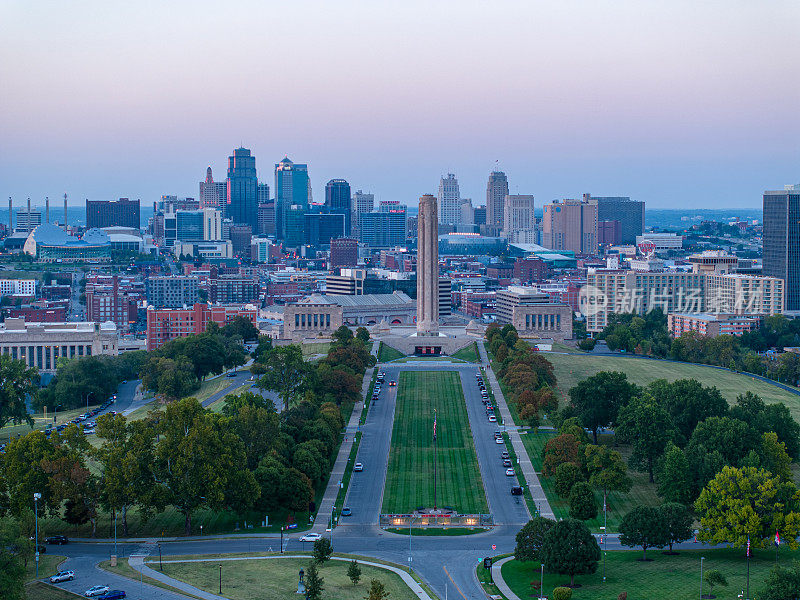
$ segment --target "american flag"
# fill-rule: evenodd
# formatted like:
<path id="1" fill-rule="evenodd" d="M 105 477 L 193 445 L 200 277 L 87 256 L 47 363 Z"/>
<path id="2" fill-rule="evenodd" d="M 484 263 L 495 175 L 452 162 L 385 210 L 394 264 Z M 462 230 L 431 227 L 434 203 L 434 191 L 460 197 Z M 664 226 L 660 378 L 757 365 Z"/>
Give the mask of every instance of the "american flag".
<path id="1" fill-rule="evenodd" d="M 751 556 L 750 551 L 750 540 L 749 535 L 747 539 L 746 556 L 749 557 Z"/>
<path id="2" fill-rule="evenodd" d="M 775 538 L 774 542 L 776 546 L 779 546 L 780 544 L 780 539 L 779 532 L 776 530 Z"/>
<path id="3" fill-rule="evenodd" d="M 436 441 L 437 434 L 436 429 L 437 422 L 436 415 L 436 410 L 434 410 L 433 432 L 433 441 Z"/>

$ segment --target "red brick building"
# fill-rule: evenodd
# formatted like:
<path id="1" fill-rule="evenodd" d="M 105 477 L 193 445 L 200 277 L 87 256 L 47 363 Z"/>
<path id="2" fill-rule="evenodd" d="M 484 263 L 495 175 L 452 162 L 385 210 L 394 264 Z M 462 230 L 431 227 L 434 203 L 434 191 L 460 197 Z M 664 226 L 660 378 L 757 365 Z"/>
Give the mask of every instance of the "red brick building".
<path id="1" fill-rule="evenodd" d="M 65 307 L 47 308 L 28 306 L 29 307 L 11 308 L 7 308 L 3 310 L 4 318 L 23 318 L 28 322 L 66 322 L 66 311 Z"/>
<path id="2" fill-rule="evenodd" d="M 204 332 L 210 322 L 214 322 L 221 326 L 241 315 L 256 325 L 257 308 L 252 305 L 228 305 L 210 306 L 206 304 L 196 303 L 192 309 L 161 309 L 149 308 L 147 312 L 147 351 L 153 351 L 171 339 L 193 335 L 198 335 Z"/>
<path id="3" fill-rule="evenodd" d="M 538 258 L 517 259 L 513 266 L 513 277 L 520 280 L 524 284 L 528 284 L 540 282 L 546 279 L 550 274 L 551 270 L 546 262 Z"/>

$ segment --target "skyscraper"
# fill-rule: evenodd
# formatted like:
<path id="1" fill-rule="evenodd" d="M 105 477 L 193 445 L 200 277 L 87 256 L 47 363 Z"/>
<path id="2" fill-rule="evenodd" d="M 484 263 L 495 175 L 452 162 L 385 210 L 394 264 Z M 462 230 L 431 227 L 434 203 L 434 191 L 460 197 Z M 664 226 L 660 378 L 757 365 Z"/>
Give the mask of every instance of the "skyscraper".
<path id="1" fill-rule="evenodd" d="M 267 204 L 270 200 L 270 188 L 268 183 L 264 182 L 258 182 L 257 187 L 257 198 L 258 204 Z"/>
<path id="2" fill-rule="evenodd" d="M 343 179 L 332 179 L 326 184 L 325 193 L 325 204 L 327 211 L 331 214 L 341 214 L 345 215 L 345 231 L 344 235 L 349 236 L 351 233 L 351 189 L 349 183 Z"/>
<path id="3" fill-rule="evenodd" d="M 461 221 L 461 202 L 458 181 L 453 173 L 448 173 L 446 179 L 444 176 L 440 179 L 438 195 L 438 213 L 439 223 L 447 225 L 458 225 Z"/>
<path id="4" fill-rule="evenodd" d="M 526 240 L 535 232 L 534 201 L 534 195 L 509 195 L 505 197 L 504 206 L 503 236 L 513 242 L 517 242 L 522 241 L 518 234 L 524 234 Z"/>
<path id="5" fill-rule="evenodd" d="M 362 192 L 362 190 L 359 190 L 352 195 L 351 214 L 352 212 L 351 222 L 352 234 L 357 238 L 360 234 L 360 215 L 364 213 L 369 213 L 373 211 L 374 207 L 374 194 L 366 193 Z"/>
<path id="6" fill-rule="evenodd" d="M 208 166 L 205 181 L 199 182 L 199 199 L 201 208 L 215 208 L 223 210 L 227 202 L 227 181 L 215 182 L 212 173 L 212 168 Z"/>
<path id="7" fill-rule="evenodd" d="M 582 199 L 597 205 L 598 222 L 610 222 L 615 221 L 619 222 L 619 239 L 613 243 L 631 244 L 635 243 L 636 237 L 643 234 L 645 219 L 645 203 L 641 201 L 634 201 L 627 197 L 594 197 L 589 194 L 584 194 Z M 607 225 L 606 228 L 613 228 L 613 225 Z"/>
<path id="8" fill-rule="evenodd" d="M 307 164 L 295 164 L 286 157 L 275 165 L 275 196 L 276 236 L 280 239 L 286 238 L 286 217 L 292 206 L 299 206 L 304 212 L 308 207 L 310 196 L 310 183 Z"/>
<path id="9" fill-rule="evenodd" d="M 100 201 L 86 200 L 86 218 L 87 228 L 100 228 L 116 226 L 140 229 L 140 201 L 121 198 L 116 201 L 98 200 Z"/>
<path id="10" fill-rule="evenodd" d="M 777 277 L 784 280 L 785 310 L 790 311 L 800 310 L 800 256 L 797 251 L 800 246 L 800 184 L 787 186 L 783 191 L 766 191 L 763 196 L 763 275 Z"/>
<path id="11" fill-rule="evenodd" d="M 555 201 L 543 207 L 542 228 L 542 244 L 549 249 L 571 251 L 577 254 L 595 254 L 597 250 L 597 205 L 581 200 L 568 199 L 560 201 Z"/>
<path id="12" fill-rule="evenodd" d="M 486 223 L 487 229 L 492 235 L 497 235 L 503 226 L 505 197 L 509 194 L 508 180 L 504 172 L 495 171 L 491 173 L 487 184 L 486 205 Z"/>
<path id="13" fill-rule="evenodd" d="M 245 148 L 237 148 L 228 160 L 227 197 L 225 215 L 231 219 L 235 224 L 243 224 L 250 225 L 253 229 L 257 229 L 257 210 L 258 184 L 256 170 L 255 157 L 251 155 L 250 150 Z"/>

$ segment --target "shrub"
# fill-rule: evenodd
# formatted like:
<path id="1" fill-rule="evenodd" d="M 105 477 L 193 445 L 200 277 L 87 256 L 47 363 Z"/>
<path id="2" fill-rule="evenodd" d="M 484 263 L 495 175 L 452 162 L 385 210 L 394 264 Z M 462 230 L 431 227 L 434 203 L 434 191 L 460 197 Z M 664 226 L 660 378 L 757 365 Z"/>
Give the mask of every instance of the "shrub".
<path id="1" fill-rule="evenodd" d="M 553 589 L 552 596 L 553 600 L 570 600 L 572 596 L 573 590 L 568 587 L 557 587 Z"/>

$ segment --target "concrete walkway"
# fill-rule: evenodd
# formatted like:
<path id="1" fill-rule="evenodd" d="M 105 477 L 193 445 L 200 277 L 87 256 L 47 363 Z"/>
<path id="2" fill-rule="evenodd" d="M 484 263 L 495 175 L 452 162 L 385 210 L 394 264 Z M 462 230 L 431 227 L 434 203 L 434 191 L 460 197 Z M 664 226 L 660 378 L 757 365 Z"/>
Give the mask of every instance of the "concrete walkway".
<path id="1" fill-rule="evenodd" d="M 130 556 L 129 565 L 135 570 L 143 575 L 172 587 L 182 592 L 207 600 L 228 600 L 225 597 L 210 593 L 168 576 L 144 564 L 144 556 Z M 433 600 L 414 578 L 403 569 L 389 565 L 368 561 L 359 561 L 359 564 L 386 570 L 396 573 L 420 600 Z M 276 556 L 244 557 L 180 560 L 165 560 L 161 562 L 168 564 L 176 563 L 212 562 L 217 563 L 230 561 L 253 560 L 278 560 L 282 558 L 291 558 L 312 559 L 311 555 L 281 555 Z M 331 560 L 350 562 L 350 558 L 331 557 Z"/>
<path id="2" fill-rule="evenodd" d="M 493 582 L 507 600 L 521 600 L 510 588 L 503 579 L 501 571 L 502 565 L 509 561 L 514 560 L 513 555 L 492 563 L 491 572 Z"/>
<path id="3" fill-rule="evenodd" d="M 328 528 L 334 508 L 334 504 L 338 495 L 353 445 L 356 432 L 359 430 L 359 422 L 372 378 L 374 368 L 367 368 L 362 383 L 362 400 L 354 406 L 349 420 L 345 430 L 345 438 L 341 445 L 334 465 L 329 478 L 327 486 L 320 504 L 314 524 L 310 531 L 322 534 Z"/>
<path id="4" fill-rule="evenodd" d="M 517 457 L 518 463 L 517 467 L 521 470 L 535 504 L 538 508 L 541 515 L 548 518 L 555 519 L 555 515 L 549 503 L 518 431 L 515 427 L 512 417 L 498 381 L 491 367 L 487 353 L 483 343 L 480 340 L 477 344 L 482 366 L 485 370 L 485 377 L 491 388 L 504 424 L 511 425 L 507 430 L 507 434 Z"/>

